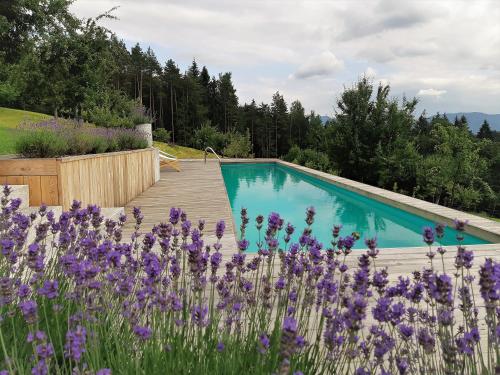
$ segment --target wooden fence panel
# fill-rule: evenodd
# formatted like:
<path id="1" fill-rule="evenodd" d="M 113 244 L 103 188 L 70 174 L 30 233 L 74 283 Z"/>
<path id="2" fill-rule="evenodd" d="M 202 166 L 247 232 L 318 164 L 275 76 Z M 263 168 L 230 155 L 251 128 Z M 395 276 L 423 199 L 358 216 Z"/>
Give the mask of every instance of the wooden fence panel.
<path id="1" fill-rule="evenodd" d="M 37 206 L 43 203 L 50 205 L 62 205 L 64 209 L 68 209 L 74 199 L 82 201 L 82 205 L 95 204 L 105 207 L 114 207 L 123 206 L 131 200 L 154 184 L 155 172 L 158 168 L 154 149 L 149 149 L 102 154 L 67 157 L 55 159 L 8 159 L 0 160 L 0 183 L 20 185 L 24 184 L 29 185 L 31 206 Z"/>

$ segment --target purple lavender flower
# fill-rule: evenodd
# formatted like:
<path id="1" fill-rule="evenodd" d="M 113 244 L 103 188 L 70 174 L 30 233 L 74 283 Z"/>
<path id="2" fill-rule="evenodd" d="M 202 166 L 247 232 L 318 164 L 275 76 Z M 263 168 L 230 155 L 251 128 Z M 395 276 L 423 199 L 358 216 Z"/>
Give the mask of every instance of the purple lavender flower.
<path id="1" fill-rule="evenodd" d="M 314 222 L 314 217 L 316 213 L 315 208 L 311 206 L 306 209 L 306 220 L 305 220 L 308 226 L 311 226 Z"/>
<path id="2" fill-rule="evenodd" d="M 334 225 L 332 229 L 332 235 L 335 239 L 336 238 L 339 236 L 341 228 L 342 228 L 342 225 Z"/>
<path id="3" fill-rule="evenodd" d="M 434 234 L 433 228 L 428 226 L 426 226 L 425 228 L 424 226 L 422 237 L 423 235 L 423 241 L 429 246 L 433 244 L 435 239 Z"/>
<path id="4" fill-rule="evenodd" d="M 261 354 L 265 354 L 269 348 L 270 346 L 270 341 L 268 337 L 265 333 L 261 333 L 263 334 L 259 335 L 259 343 L 258 347 L 259 351 Z"/>
<path id="5" fill-rule="evenodd" d="M 53 299 L 57 297 L 59 293 L 58 292 L 58 281 L 56 280 L 51 281 L 49 280 L 45 280 L 42 288 L 38 289 L 38 294 L 44 296 L 49 299 Z"/>
<path id="6" fill-rule="evenodd" d="M 407 340 L 411 338 L 413 336 L 414 330 L 412 326 L 404 324 L 400 324 L 398 327 L 399 331 L 400 334 L 403 339 L 403 340 Z"/>
<path id="7" fill-rule="evenodd" d="M 136 336 L 140 339 L 144 341 L 149 339 L 150 338 L 152 334 L 152 330 L 148 327 L 144 326 L 140 326 L 138 325 L 134 327 L 133 326 L 133 331 Z"/>
<path id="8" fill-rule="evenodd" d="M 451 278 L 447 274 L 438 275 L 440 276 L 435 275 L 429 279 L 429 291 L 431 295 L 438 303 L 446 305 L 451 305 L 453 301 L 452 293 L 453 289 Z"/>
<path id="9" fill-rule="evenodd" d="M 421 328 L 418 332 L 418 337 L 417 335 L 418 342 L 426 353 L 432 353 L 434 349 L 435 345 L 435 339 L 431 334 L 427 328 Z"/>
<path id="10" fill-rule="evenodd" d="M 47 375 L 48 373 L 48 368 L 47 364 L 45 360 L 41 359 L 36 364 L 32 369 L 31 372 L 32 375 Z"/>
<path id="11" fill-rule="evenodd" d="M 81 360 L 82 355 L 85 351 L 86 337 L 87 333 L 85 327 L 78 325 L 74 331 L 69 330 L 66 334 L 66 342 L 64 347 L 65 349 L 65 356 L 72 359 L 73 361 L 78 362 Z"/>
<path id="12" fill-rule="evenodd" d="M 241 251 L 246 251 L 249 245 L 249 241 L 245 239 L 243 239 L 238 241 L 238 249 Z"/>
<path id="13" fill-rule="evenodd" d="M 26 300 L 28 301 L 23 301 L 19 303 L 19 308 L 20 308 L 23 315 L 23 316 L 28 324 L 32 324 L 36 322 L 37 318 L 37 304 L 35 301 L 31 300 Z"/>
<path id="14" fill-rule="evenodd" d="M 354 374 L 357 375 L 369 375 L 371 374 L 367 369 L 363 367 L 358 367 L 360 368 L 357 368 Z"/>
<path id="15" fill-rule="evenodd" d="M 460 232 L 464 232 L 465 230 L 466 225 L 468 224 L 468 220 L 464 220 L 458 219 L 457 218 L 453 220 L 455 230 L 459 231 Z"/>
<path id="16" fill-rule="evenodd" d="M 407 372 L 409 368 L 409 364 L 406 358 L 396 358 L 396 364 L 400 375 L 405 375 Z"/>
<path id="17" fill-rule="evenodd" d="M 96 375 L 111 375 L 112 373 L 111 369 L 105 368 L 101 369 L 96 372 Z"/>
<path id="18" fill-rule="evenodd" d="M 169 219 L 170 223 L 174 225 L 176 225 L 179 221 L 182 210 L 180 208 L 176 208 L 172 207 L 170 210 Z"/>
<path id="19" fill-rule="evenodd" d="M 281 220 L 280 216 L 279 214 L 275 212 L 271 212 L 268 217 L 268 230 L 272 230 L 270 231 L 275 232 L 280 228 Z"/>
<path id="20" fill-rule="evenodd" d="M 378 299 L 376 305 L 372 310 L 372 314 L 375 320 L 379 321 L 380 322 L 388 322 L 390 319 L 390 311 L 389 309 L 391 305 L 391 299 L 386 297 L 383 297 Z"/>
<path id="21" fill-rule="evenodd" d="M 216 232 L 216 237 L 220 240 L 223 236 L 225 229 L 225 222 L 222 220 L 221 220 L 217 222 L 216 227 L 215 234 Z"/>
<path id="22" fill-rule="evenodd" d="M 225 347 L 224 343 L 220 341 L 217 343 L 216 350 L 219 352 L 223 352 Z"/>
<path id="23" fill-rule="evenodd" d="M 479 273 L 480 275 L 479 283 L 480 285 L 480 292 L 483 299 L 488 307 L 494 306 L 494 303 L 500 299 L 500 263 L 497 262 L 490 258 L 486 258 L 486 259 L 483 265 L 481 265 Z"/>
<path id="24" fill-rule="evenodd" d="M 54 355 L 54 349 L 51 343 L 45 344 L 46 343 L 42 344 L 38 344 L 35 349 L 36 354 L 38 358 L 45 359 L 46 359 Z"/>
<path id="25" fill-rule="evenodd" d="M 434 227 L 435 232 L 437 237 L 441 239 L 444 235 L 445 230 L 446 226 L 445 224 L 441 223 L 436 223 Z"/>
<path id="26" fill-rule="evenodd" d="M 199 327 L 203 327 L 207 326 L 209 322 L 208 317 L 208 306 L 195 305 L 192 309 L 191 314 L 192 321 Z"/>

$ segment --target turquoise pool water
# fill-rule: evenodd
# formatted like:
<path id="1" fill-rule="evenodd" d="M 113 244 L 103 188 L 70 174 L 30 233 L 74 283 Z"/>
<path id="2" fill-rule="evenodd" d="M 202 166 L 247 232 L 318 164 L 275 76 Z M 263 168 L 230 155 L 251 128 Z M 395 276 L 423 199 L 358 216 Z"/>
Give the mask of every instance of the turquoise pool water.
<path id="1" fill-rule="evenodd" d="M 259 214 L 265 215 L 266 223 L 269 212 L 278 212 L 285 221 L 295 226 L 296 230 L 292 239 L 296 241 L 302 230 L 306 225 L 304 221 L 306 208 L 313 205 L 316 210 L 315 222 L 313 226 L 313 234 L 327 247 L 331 240 L 331 229 L 334 224 L 343 224 L 341 235 L 346 236 L 355 231 L 360 233 L 361 237 L 355 248 L 365 248 L 364 239 L 377 235 L 379 248 L 409 247 L 424 246 L 421 233 L 424 226 L 433 225 L 432 221 L 350 191 L 284 166 L 276 164 L 248 163 L 250 164 L 222 164 L 221 168 L 238 233 L 241 222 L 240 211 L 243 206 L 247 209 L 250 220 L 246 237 L 251 243 L 250 250 L 255 251 L 258 234 L 255 228 L 255 217 Z M 445 235 L 441 241 L 441 245 L 453 245 L 457 243 L 454 229 L 446 228 Z M 464 244 L 484 244 L 489 242 L 474 236 L 465 234 Z"/>

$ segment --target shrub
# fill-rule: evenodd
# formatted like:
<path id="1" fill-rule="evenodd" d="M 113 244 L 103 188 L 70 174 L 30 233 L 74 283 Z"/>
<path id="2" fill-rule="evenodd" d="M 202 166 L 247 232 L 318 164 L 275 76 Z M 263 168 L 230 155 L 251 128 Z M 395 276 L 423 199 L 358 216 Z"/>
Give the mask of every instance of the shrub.
<path id="1" fill-rule="evenodd" d="M 328 157 L 326 154 L 310 149 L 301 149 L 297 146 L 292 146 L 287 154 L 284 158 L 285 161 L 287 161 L 304 166 L 326 172 L 332 172 L 332 167 Z"/>
<path id="2" fill-rule="evenodd" d="M 88 124 L 80 124 L 73 121 L 58 119 L 53 119 L 48 121 L 32 124 L 23 124 L 19 130 L 21 133 L 16 144 L 16 152 L 24 157 L 33 158 L 42 157 L 40 158 L 57 157 L 67 155 L 79 155 L 128 150 L 147 148 L 147 141 L 144 134 L 132 129 L 109 129 L 96 127 Z"/>
<path id="3" fill-rule="evenodd" d="M 27 158 L 44 158 L 57 157 L 65 154 L 69 147 L 67 140 L 52 130 L 44 128 L 34 129 L 30 131 L 23 131 L 23 134 L 17 139 L 16 146 L 16 152 Z"/>
<path id="4" fill-rule="evenodd" d="M 110 99 L 104 94 L 100 101 L 101 105 L 92 105 L 83 113 L 85 120 L 96 125 L 97 126 L 111 128 L 132 128 L 136 125 L 147 123 L 151 123 L 153 119 L 151 112 L 135 100 L 129 100 L 118 95 L 113 95 Z"/>
<path id="5" fill-rule="evenodd" d="M 207 147 L 211 147 L 216 151 L 220 152 L 224 149 L 226 142 L 226 138 L 224 134 L 218 131 L 216 127 L 212 126 L 210 121 L 205 121 L 199 129 L 195 130 L 194 135 L 194 147 L 203 150 Z"/>
<path id="6" fill-rule="evenodd" d="M 169 143 L 170 141 L 171 136 L 171 132 L 167 130 L 164 128 L 158 128 L 153 131 L 153 139 L 156 141 L 164 142 L 165 143 Z"/>
<path id="7" fill-rule="evenodd" d="M 86 120 L 96 125 L 96 126 L 112 128 L 133 128 L 134 124 L 131 118 L 123 116 L 113 112 L 109 108 L 101 107 L 95 107 L 85 116 Z"/>
<path id="8" fill-rule="evenodd" d="M 247 254 L 250 243 L 243 238 L 237 243 L 238 249 L 224 264 L 221 251 L 225 226 L 223 221 L 217 222 L 211 243 L 204 222 L 192 223 L 180 209 L 172 208 L 167 222 L 156 225 L 151 232 L 142 233 L 141 224 L 144 218 L 139 208 L 133 210 L 134 232 L 129 240 L 122 239 L 126 215 L 116 221 L 103 219 L 98 206 L 83 207 L 77 202 L 58 218 L 44 206 L 29 217 L 19 212 L 20 199 L 8 200 L 9 188 L 5 186 L 0 205 L 0 340 L 0 368 L 12 373 L 110 373 L 121 374 L 141 372 L 149 374 L 180 373 L 201 374 L 216 373 L 289 374 L 301 372 L 308 374 L 465 374 L 494 373 L 499 364 L 500 263 L 490 258 L 484 259 L 476 280 L 471 270 L 474 253 L 460 245 L 454 259 L 455 266 L 450 276 L 444 266 L 444 249 L 432 250 L 434 239 L 443 235 L 444 225 L 424 229 L 423 239 L 429 247 L 429 267 L 413 273 L 412 279 L 390 275 L 388 270 L 375 263 L 378 253 L 376 239 L 365 240 L 368 251 L 352 250 L 357 236 L 341 234 L 341 226 L 334 226 L 331 246 L 326 251 L 313 235 L 314 209 L 306 209 L 306 227 L 296 244 L 289 240 L 295 229 L 276 213 L 270 213 L 266 225 L 262 216 L 256 218 L 257 228 L 266 236 L 257 253 Z M 466 223 L 456 220 L 458 244 Z M 241 232 L 245 232 L 249 219 L 243 208 Z M 358 264 L 348 261 L 357 252 Z"/>
<path id="9" fill-rule="evenodd" d="M 242 158 L 246 158 L 251 156 L 251 151 L 252 145 L 250 139 L 250 135 L 247 128 L 247 133 L 243 134 L 233 131 L 229 132 L 227 135 L 227 144 L 224 150 L 224 156 L 229 157 Z"/>

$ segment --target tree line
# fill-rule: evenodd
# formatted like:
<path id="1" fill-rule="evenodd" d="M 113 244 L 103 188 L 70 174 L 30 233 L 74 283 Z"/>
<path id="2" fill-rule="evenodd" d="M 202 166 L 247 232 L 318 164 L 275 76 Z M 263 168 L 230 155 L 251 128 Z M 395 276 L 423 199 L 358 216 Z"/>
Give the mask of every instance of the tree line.
<path id="1" fill-rule="evenodd" d="M 230 71 L 212 74 L 195 60 L 183 71 L 173 59 L 159 61 L 154 51 L 138 44 L 129 49 L 113 32 L 100 24 L 101 19 L 114 18 L 112 10 L 92 19 L 80 19 L 69 11 L 70 0 L 42 0 L 37 2 L 5 0 L 0 7 L 0 105 L 83 119 L 104 126 L 129 126 L 128 120 L 138 109 L 148 113 L 156 129 L 166 129 L 169 142 L 200 148 L 210 146 L 235 156 L 278 157 L 368 183 L 453 207 L 470 210 L 483 210 L 495 215 L 499 200 L 500 145 L 497 134 L 485 122 L 477 136 L 470 133 L 465 118 L 449 119 L 440 114 L 431 118 L 424 114 L 416 116 L 416 99 L 392 99 L 389 85 L 375 85 L 364 77 L 342 92 L 335 104 L 336 117 L 324 124 L 315 112 L 307 112 L 299 100 L 288 103 L 280 92 L 276 92 L 268 103 L 240 103 Z"/>

